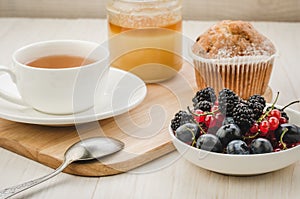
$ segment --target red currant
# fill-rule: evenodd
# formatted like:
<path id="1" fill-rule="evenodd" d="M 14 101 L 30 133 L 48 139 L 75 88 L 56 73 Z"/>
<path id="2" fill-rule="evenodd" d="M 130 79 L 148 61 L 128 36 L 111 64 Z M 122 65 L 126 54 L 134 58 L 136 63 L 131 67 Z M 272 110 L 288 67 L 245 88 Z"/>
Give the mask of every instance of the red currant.
<path id="1" fill-rule="evenodd" d="M 259 126 L 256 122 L 250 129 L 250 133 L 253 134 L 257 133 L 259 129 Z"/>
<path id="2" fill-rule="evenodd" d="M 216 125 L 216 118 L 215 117 L 211 115 L 207 115 L 204 122 L 205 122 L 205 125 L 210 128 L 217 126 Z"/>
<path id="3" fill-rule="evenodd" d="M 197 115 L 194 115 L 194 119 L 199 123 L 203 123 L 205 120 L 206 116 L 202 114 L 204 114 L 205 113 L 201 110 L 196 110 L 195 113 Z"/>
<path id="4" fill-rule="evenodd" d="M 284 117 L 280 117 L 279 122 L 280 124 L 284 124 L 288 123 L 288 120 Z"/>
<path id="5" fill-rule="evenodd" d="M 259 130 L 260 130 L 262 136 L 266 136 L 269 130 L 270 126 L 270 125 L 268 121 L 262 121 L 259 126 Z"/>
<path id="6" fill-rule="evenodd" d="M 278 148 L 283 149 L 284 149 L 284 145 L 281 143 L 279 143 L 278 146 Z"/>
<path id="7" fill-rule="evenodd" d="M 281 115 L 281 114 L 280 110 L 276 109 L 274 109 L 270 112 L 269 117 L 277 117 L 275 118 L 280 119 Z"/>
<path id="8" fill-rule="evenodd" d="M 272 130 L 276 130 L 278 128 L 280 121 L 279 123 L 279 119 L 273 116 L 268 119 L 269 125 L 269 129 Z"/>
<path id="9" fill-rule="evenodd" d="M 274 152 L 278 152 L 282 150 L 280 148 L 276 148 L 275 147 Z"/>

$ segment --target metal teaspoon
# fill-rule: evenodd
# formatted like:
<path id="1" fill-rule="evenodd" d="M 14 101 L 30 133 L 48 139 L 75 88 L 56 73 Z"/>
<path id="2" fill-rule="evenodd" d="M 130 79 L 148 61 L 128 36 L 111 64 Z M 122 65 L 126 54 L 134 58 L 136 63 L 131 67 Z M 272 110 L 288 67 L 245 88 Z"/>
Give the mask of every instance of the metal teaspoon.
<path id="1" fill-rule="evenodd" d="M 56 170 L 51 173 L 47 175 L 34 180 L 29 181 L 21 184 L 0 190 L 0 199 L 5 199 L 32 187 L 45 181 L 55 176 L 61 172 L 70 164 L 76 161 L 83 161 L 95 159 L 103 157 L 112 154 L 121 150 L 124 148 L 124 143 L 118 140 L 112 138 L 104 137 L 93 137 L 95 138 L 90 138 L 82 140 L 74 144 L 68 148 L 64 155 L 64 161 Z"/>

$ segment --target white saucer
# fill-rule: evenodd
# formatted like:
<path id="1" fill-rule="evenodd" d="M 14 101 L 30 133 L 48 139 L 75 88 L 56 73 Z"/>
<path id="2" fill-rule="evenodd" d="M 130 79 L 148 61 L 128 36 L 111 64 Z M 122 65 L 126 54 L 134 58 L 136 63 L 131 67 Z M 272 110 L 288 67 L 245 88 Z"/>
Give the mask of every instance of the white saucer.
<path id="1" fill-rule="evenodd" d="M 0 118 L 1 118 L 17 122 L 34 124 L 55 126 L 70 125 L 95 121 L 112 117 L 126 112 L 140 104 L 146 96 L 147 90 L 145 83 L 139 78 L 132 74 L 112 67 L 109 72 L 108 82 L 105 95 L 101 100 L 95 100 L 95 106 L 87 111 L 73 115 L 53 115 L 40 112 L 30 107 L 26 107 L 15 104 L 0 98 Z M 18 92 L 16 87 L 12 82 L 8 75 L 0 75 L 0 89 L 12 94 L 18 96 Z"/>

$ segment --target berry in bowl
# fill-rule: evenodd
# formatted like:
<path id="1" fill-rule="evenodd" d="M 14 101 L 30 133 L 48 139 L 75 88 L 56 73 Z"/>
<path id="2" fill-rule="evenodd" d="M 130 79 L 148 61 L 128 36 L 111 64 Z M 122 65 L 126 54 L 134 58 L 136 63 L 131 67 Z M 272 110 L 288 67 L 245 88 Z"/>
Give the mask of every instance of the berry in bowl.
<path id="1" fill-rule="evenodd" d="M 278 94 L 273 104 L 267 104 L 264 98 L 259 95 L 253 95 L 249 99 L 245 100 L 236 95 L 232 90 L 226 89 L 221 90 L 217 96 L 212 88 L 208 87 L 198 91 L 193 99 L 193 108 L 188 108 L 177 112 L 171 122 L 169 130 L 174 146 L 183 157 L 196 165 L 205 169 L 220 173 L 232 175 L 253 175 L 266 173 L 278 170 L 288 166 L 294 163 L 300 159 L 300 127 L 300 113 L 287 107 L 300 101 L 295 101 L 282 108 L 275 105 L 280 94 Z"/>

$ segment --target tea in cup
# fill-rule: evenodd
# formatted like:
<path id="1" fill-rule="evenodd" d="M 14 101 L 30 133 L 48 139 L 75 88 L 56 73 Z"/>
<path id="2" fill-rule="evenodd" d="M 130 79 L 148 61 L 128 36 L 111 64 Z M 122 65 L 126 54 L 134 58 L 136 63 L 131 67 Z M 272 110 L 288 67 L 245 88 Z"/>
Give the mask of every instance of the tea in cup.
<path id="1" fill-rule="evenodd" d="M 109 69 L 109 54 L 108 50 L 100 46 L 96 43 L 86 41 L 72 40 L 54 40 L 35 43 L 21 48 L 14 53 L 12 57 L 13 61 L 13 65 L 12 70 L 6 67 L 0 66 L 0 72 L 8 73 L 17 87 L 21 98 L 8 95 L 0 91 L 0 97 L 1 97 L 13 103 L 29 106 L 39 111 L 51 114 L 70 114 L 84 111 L 92 107 L 95 102 L 95 96 L 100 97 L 104 95 L 104 91 Z"/>

